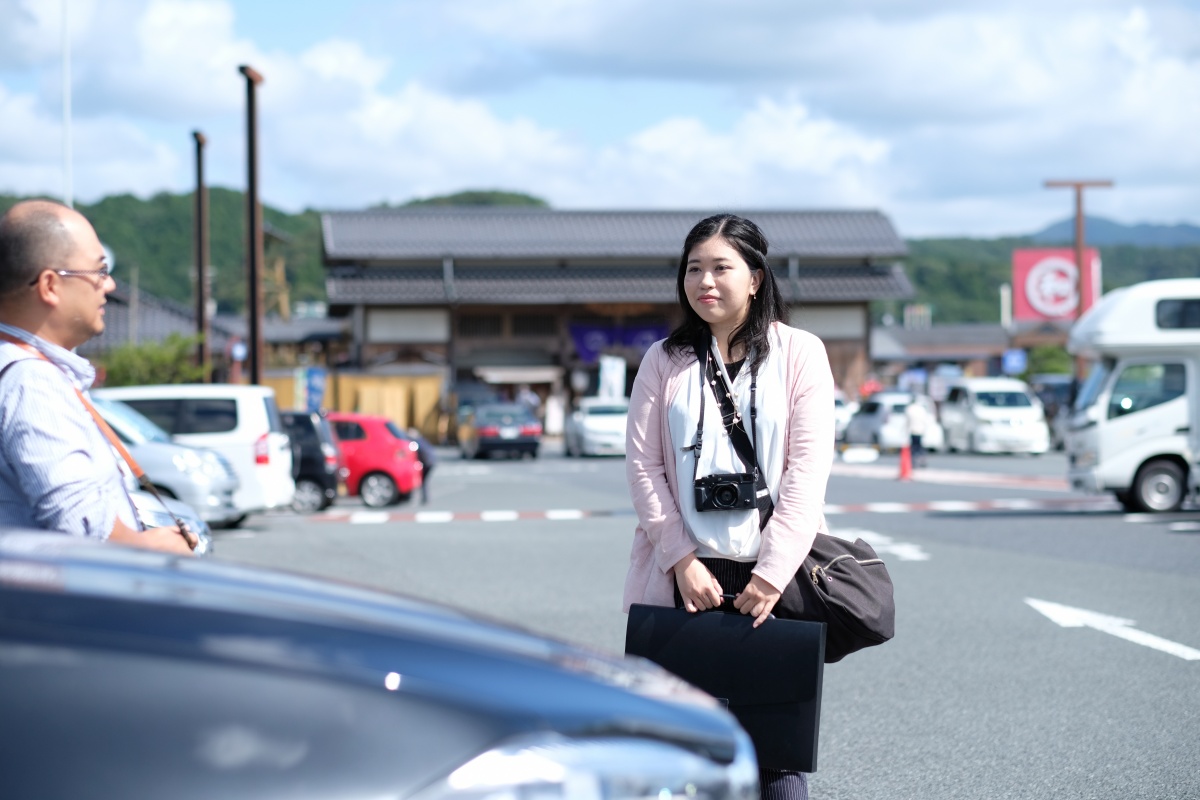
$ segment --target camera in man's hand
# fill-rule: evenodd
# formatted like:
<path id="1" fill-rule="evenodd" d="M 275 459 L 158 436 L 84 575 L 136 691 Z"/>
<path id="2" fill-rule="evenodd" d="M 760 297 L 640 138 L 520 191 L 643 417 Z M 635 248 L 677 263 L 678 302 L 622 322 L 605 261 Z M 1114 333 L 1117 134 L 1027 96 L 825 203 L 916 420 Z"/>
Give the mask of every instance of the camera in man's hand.
<path id="1" fill-rule="evenodd" d="M 694 481 L 695 502 L 697 511 L 721 511 L 748 510 L 756 507 L 756 485 L 755 476 L 750 473 L 710 474 Z"/>

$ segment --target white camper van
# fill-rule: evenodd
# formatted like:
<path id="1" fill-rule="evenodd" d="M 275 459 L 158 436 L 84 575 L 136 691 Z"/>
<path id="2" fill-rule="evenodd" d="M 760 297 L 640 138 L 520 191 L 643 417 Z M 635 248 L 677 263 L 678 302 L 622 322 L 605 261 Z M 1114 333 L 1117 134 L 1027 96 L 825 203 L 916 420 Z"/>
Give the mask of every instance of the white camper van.
<path id="1" fill-rule="evenodd" d="M 1073 488 L 1093 493 L 1112 492 L 1125 507 L 1142 511 L 1168 511 L 1178 509 L 1194 484 L 1195 436 L 1200 426 L 1200 279 L 1177 279 L 1146 282 L 1109 292 L 1074 325 L 1067 350 L 1090 361 L 1090 371 L 1076 398 L 1068 431 L 1069 479 Z"/>

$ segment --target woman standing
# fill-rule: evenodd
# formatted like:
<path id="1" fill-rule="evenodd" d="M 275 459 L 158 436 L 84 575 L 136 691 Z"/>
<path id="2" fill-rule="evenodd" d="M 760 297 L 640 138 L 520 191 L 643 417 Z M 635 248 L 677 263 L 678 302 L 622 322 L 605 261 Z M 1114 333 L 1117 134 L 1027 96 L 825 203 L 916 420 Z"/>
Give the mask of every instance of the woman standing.
<path id="1" fill-rule="evenodd" d="M 718 215 L 699 221 L 685 239 L 676 283 L 684 322 L 644 357 L 632 390 L 627 438 L 627 474 L 638 521 L 624 593 L 625 610 L 632 602 L 681 607 L 693 612 L 720 606 L 723 594 L 735 594 L 734 608 L 755 618 L 755 627 L 765 621 L 808 553 L 817 532 L 827 532 L 822 510 L 834 449 L 834 384 L 824 346 L 815 335 L 786 326 L 787 311 L 766 258 L 769 243 L 754 222 L 732 215 Z M 697 498 L 693 483 L 707 475 L 750 473 L 756 466 L 760 475 L 757 507 L 729 510 Z M 761 770 L 763 798 L 808 798 L 804 773 Z M 726 427 L 721 410 L 723 397 L 733 406 L 730 422 L 750 437 L 755 465 L 745 463 Z M 769 491 L 774 510 L 760 497 Z"/>

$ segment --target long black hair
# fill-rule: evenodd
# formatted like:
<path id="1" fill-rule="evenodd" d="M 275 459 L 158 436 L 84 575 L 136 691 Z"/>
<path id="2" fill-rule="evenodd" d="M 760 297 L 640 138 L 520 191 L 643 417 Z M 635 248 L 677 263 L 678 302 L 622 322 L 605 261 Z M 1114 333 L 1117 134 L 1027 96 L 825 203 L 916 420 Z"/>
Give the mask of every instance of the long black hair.
<path id="1" fill-rule="evenodd" d="M 747 320 L 730 336 L 729 347 L 731 351 L 738 344 L 754 356 L 751 368 L 757 370 L 769 352 L 769 333 L 771 322 L 788 322 L 788 309 L 781 296 L 772 270 L 767 260 L 768 244 L 766 237 L 753 221 L 730 214 L 719 214 L 701 220 L 689 232 L 683 245 L 677 279 L 677 297 L 684 318 L 682 324 L 674 330 L 664 342 L 665 351 L 675 356 L 692 351 L 697 357 L 709 347 L 712 335 L 710 327 L 691 306 L 685 290 L 685 279 L 688 257 L 695 246 L 717 236 L 737 250 L 752 272 L 758 270 L 763 275 L 756 296 L 751 300 Z"/>

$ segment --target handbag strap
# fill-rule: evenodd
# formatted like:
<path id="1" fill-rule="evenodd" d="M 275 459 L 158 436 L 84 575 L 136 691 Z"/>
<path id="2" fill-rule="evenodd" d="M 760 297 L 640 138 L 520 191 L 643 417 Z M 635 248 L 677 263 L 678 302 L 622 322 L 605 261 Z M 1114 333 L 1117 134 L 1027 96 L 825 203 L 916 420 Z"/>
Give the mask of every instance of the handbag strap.
<path id="1" fill-rule="evenodd" d="M 78 399 L 89 413 L 103 435 L 127 464 L 138 483 L 139 487 L 153 495 L 180 528 L 181 533 L 191 546 L 195 546 L 188 534 L 186 525 L 167 505 L 158 491 L 144 471 L 132 456 L 108 423 L 103 418 L 83 392 L 76 387 L 73 387 Z M 0 338 L 13 344 L 29 352 L 36 358 L 52 363 L 41 351 L 29 344 L 4 333 L 0 333 Z M 137 523 L 142 524 L 140 518 Z"/>

